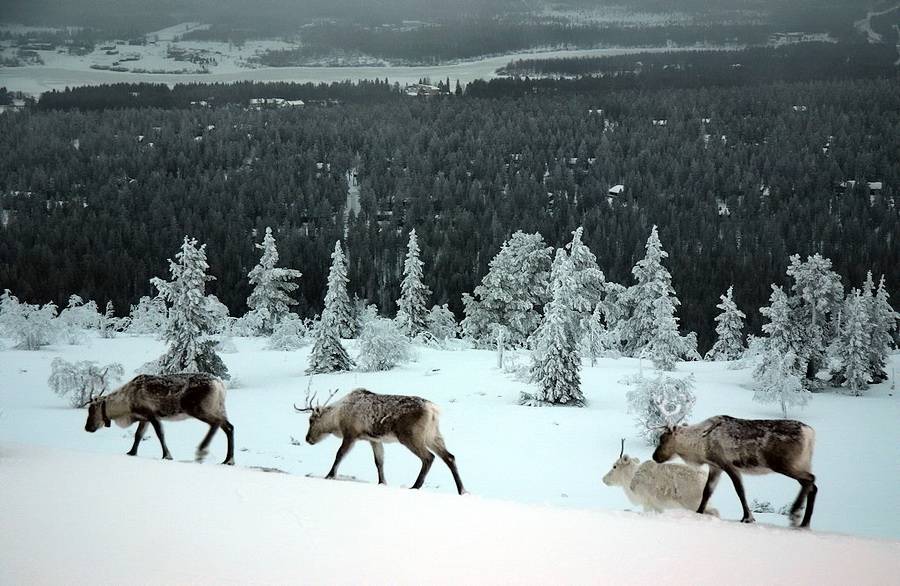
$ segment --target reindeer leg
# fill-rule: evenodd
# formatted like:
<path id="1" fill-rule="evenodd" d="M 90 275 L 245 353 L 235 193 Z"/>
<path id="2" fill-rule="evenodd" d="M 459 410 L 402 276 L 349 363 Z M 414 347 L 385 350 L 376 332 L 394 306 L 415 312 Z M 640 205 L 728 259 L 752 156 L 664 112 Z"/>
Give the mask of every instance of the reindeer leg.
<path id="1" fill-rule="evenodd" d="M 698 508 L 696 512 L 700 515 L 705 513 L 708 501 L 714 491 L 722 471 L 721 469 L 710 464 L 707 481 L 704 487 L 702 497 Z"/>
<path id="2" fill-rule="evenodd" d="M 134 435 L 134 442 L 132 447 L 127 453 L 127 455 L 132 456 L 136 456 L 138 452 L 138 448 L 141 441 L 145 432 L 148 422 L 146 421 L 140 421 Z"/>
<path id="3" fill-rule="evenodd" d="M 800 525 L 801 528 L 807 528 L 809 527 L 818 489 L 815 483 L 815 476 L 811 474 L 812 478 L 807 487 L 807 494 L 806 507 L 803 519 Z"/>
<path id="4" fill-rule="evenodd" d="M 730 466 L 723 469 L 731 479 L 741 503 L 743 511 L 742 523 L 754 523 L 755 520 L 747 504 L 744 490 L 739 472 Z"/>
<path id="5" fill-rule="evenodd" d="M 227 441 L 227 451 L 225 460 L 221 463 L 224 465 L 234 465 L 234 426 L 226 419 L 220 426 L 226 435 Z M 211 429 L 210 436 L 213 432 Z"/>
<path id="6" fill-rule="evenodd" d="M 208 446 L 219 428 L 218 424 L 210 423 L 210 429 L 199 445 L 196 452 L 195 459 L 198 463 L 203 461 L 208 453 Z"/>
<path id="7" fill-rule="evenodd" d="M 378 484 L 386 484 L 383 470 L 384 454 L 382 442 L 370 441 L 373 450 L 374 458 L 377 470 L 378 478 Z"/>
<path id="8" fill-rule="evenodd" d="M 348 437 L 344 437 L 336 455 L 334 463 L 331 469 L 325 478 L 328 479 L 332 479 L 336 476 L 339 464 L 355 443 L 355 440 Z"/>
<path id="9" fill-rule="evenodd" d="M 805 502 L 806 507 L 802 520 L 798 526 L 803 528 L 808 527 L 812 513 L 811 509 L 814 505 L 817 488 L 815 484 L 815 476 L 809 472 L 791 473 L 781 472 L 784 474 L 800 482 L 801 488 L 797 496 L 790 509 L 790 517 L 792 526 L 797 526 L 800 519 L 800 510 Z"/>
<path id="10" fill-rule="evenodd" d="M 148 419 L 154 430 L 160 442 L 162 449 L 163 454 L 162 458 L 167 460 L 171 460 L 173 459 L 166 445 L 162 428 L 160 421 L 154 416 L 150 416 Z"/>
<path id="11" fill-rule="evenodd" d="M 422 460 L 422 467 L 418 476 L 411 488 L 416 489 L 421 488 L 433 462 L 435 457 L 427 448 L 425 445 L 420 445 L 410 438 L 406 437 L 401 438 L 397 439 L 406 447 Z"/>
<path id="12" fill-rule="evenodd" d="M 464 487 L 455 462 L 455 456 L 446 449 L 442 436 L 438 435 L 434 439 L 429 447 L 441 458 L 451 471 L 459 494 L 461 495 L 466 492 Z"/>

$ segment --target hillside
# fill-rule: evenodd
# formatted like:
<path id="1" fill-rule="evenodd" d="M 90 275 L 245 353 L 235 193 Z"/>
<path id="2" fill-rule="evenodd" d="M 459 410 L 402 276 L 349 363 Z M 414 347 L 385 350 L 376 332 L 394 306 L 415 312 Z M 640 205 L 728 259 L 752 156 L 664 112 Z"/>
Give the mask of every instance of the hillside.
<path id="1" fill-rule="evenodd" d="M 346 482 L 329 482 L 250 470 L 144 460 L 4 444 L 0 449 L 0 500 L 6 504 L 0 511 L 0 581 L 8 584 L 247 583 L 363 584 L 560 583 L 715 583 L 726 577 L 730 584 L 871 584 L 892 582 L 900 569 L 900 543 L 736 524 L 681 515 L 646 518 L 633 514 L 561 509 L 499 502 L 474 496 L 459 497 Z"/>

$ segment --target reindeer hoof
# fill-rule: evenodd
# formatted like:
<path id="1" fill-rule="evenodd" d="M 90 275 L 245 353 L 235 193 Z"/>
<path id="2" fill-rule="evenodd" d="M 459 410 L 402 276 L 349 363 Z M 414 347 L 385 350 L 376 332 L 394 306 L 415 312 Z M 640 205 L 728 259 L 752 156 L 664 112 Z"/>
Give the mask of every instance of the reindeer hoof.
<path id="1" fill-rule="evenodd" d="M 163 461 L 164 460 L 173 460 L 173 458 L 170 454 L 166 454 L 162 456 Z"/>
<path id="2" fill-rule="evenodd" d="M 233 459 L 229 459 L 222 462 L 222 466 L 223 465 L 235 466 L 233 465 L 235 464 Z"/>
<path id="3" fill-rule="evenodd" d="M 195 455 L 195 461 L 198 463 L 202 463 L 207 455 L 209 453 L 205 450 L 198 450 Z"/>
<path id="4" fill-rule="evenodd" d="M 128 456 L 137 456 L 137 452 L 135 451 L 130 451 L 125 454 Z"/>
<path id="5" fill-rule="evenodd" d="M 751 515 L 750 515 L 741 519 L 741 523 L 750 524 L 755 523 L 755 518 Z"/>

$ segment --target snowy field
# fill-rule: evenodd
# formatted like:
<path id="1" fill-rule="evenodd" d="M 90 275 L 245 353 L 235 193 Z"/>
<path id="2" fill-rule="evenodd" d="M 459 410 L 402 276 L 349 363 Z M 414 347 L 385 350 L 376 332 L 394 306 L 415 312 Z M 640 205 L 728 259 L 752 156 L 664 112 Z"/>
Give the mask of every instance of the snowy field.
<path id="1" fill-rule="evenodd" d="M 339 396 L 360 385 L 376 392 L 420 395 L 436 402 L 442 409 L 441 427 L 468 490 L 479 497 L 573 509 L 618 510 L 633 508 L 620 489 L 603 486 L 601 479 L 618 455 L 620 438 L 626 438 L 626 452 L 645 460 L 653 450 L 639 440 L 631 416 L 625 412 L 627 386 L 619 381 L 638 373 L 641 366 L 635 359 L 604 359 L 583 369 L 582 387 L 589 403 L 586 409 L 518 406 L 519 392 L 534 389 L 496 368 L 496 357 L 491 351 L 418 349 L 418 360 L 388 372 L 315 375 L 310 386 L 321 394 L 339 388 Z M 812 524 L 816 531 L 900 540 L 900 493 L 895 486 L 900 475 L 900 400 L 889 381 L 872 387 L 863 398 L 830 393 L 819 394 L 795 417 L 813 426 L 818 434 L 813 468 L 820 491 Z M 304 373 L 309 347 L 293 352 L 264 350 L 265 339 L 235 339 L 237 352 L 222 355 L 234 379 L 226 402 L 236 433 L 238 467 L 270 467 L 298 476 L 325 476 L 340 442 L 333 437 L 314 447 L 304 443 L 307 416 L 294 412 L 292 403 L 302 403 L 309 379 Z M 81 346 L 54 345 L 37 352 L 2 350 L 0 358 L 0 445 L 23 444 L 105 454 L 114 462 L 130 448 L 133 429 L 105 428 L 92 435 L 84 432 L 85 410 L 74 409 L 47 388 L 52 358 L 122 362 L 128 379 L 136 368 L 163 353 L 164 343 L 149 338 L 122 336 L 113 340 L 91 338 Z M 730 370 L 725 363 L 679 363 L 677 374 L 695 373 L 697 402 L 691 422 L 721 413 L 748 418 L 779 418 L 778 406 L 753 403 L 749 370 Z M 792 501 L 798 490 L 797 482 L 777 475 L 744 477 L 749 501 L 768 501 L 775 511 Z M 207 426 L 192 420 L 166 423 L 167 438 L 175 459 L 190 462 Z M 390 486 L 410 486 L 419 470 L 419 460 L 396 443 L 386 446 L 386 476 Z M 371 485 L 376 478 L 371 449 L 361 442 L 343 462 L 340 474 Z M 711 502 L 727 521 L 741 518 L 739 504 L 728 478 L 723 478 Z M 450 471 L 438 460 L 427 479 L 426 492 L 455 493 Z M 155 460 L 162 454 L 157 441 L 149 431 L 141 447 L 140 459 Z M 774 512 L 755 515 L 760 524 L 787 526 L 787 518 Z M 221 433 L 214 441 L 209 463 L 223 460 L 226 441 Z M 887 372 L 900 371 L 900 356 L 893 355 Z M 346 342 L 351 355 L 355 355 L 355 341 Z"/>
<path id="2" fill-rule="evenodd" d="M 218 64 L 207 66 L 210 73 L 138 73 L 91 69 L 91 64 L 110 65 L 130 53 L 141 54 L 140 60 L 123 64 L 131 69 L 199 71 L 200 65 L 166 58 L 165 44 L 140 47 L 120 46 L 118 55 L 110 56 L 98 52 L 85 56 L 76 56 L 50 51 L 38 51 L 45 65 L 0 68 L 0 87 L 36 96 L 43 92 L 79 86 L 118 83 L 164 83 L 171 86 L 177 83 L 209 83 L 242 81 L 316 83 L 380 78 L 403 84 L 416 83 L 422 78 L 459 80 L 463 85 L 477 79 L 490 79 L 497 76 L 496 71 L 513 60 L 527 58 L 591 57 L 680 50 L 727 49 L 735 47 L 633 48 L 606 48 L 575 50 L 528 51 L 431 66 L 404 66 L 380 65 L 327 67 L 323 66 L 260 68 L 249 68 L 244 60 L 254 54 L 269 49 L 287 48 L 288 44 L 281 41 L 247 42 L 241 50 L 225 43 L 181 42 L 177 46 L 187 49 L 202 49 L 212 53 Z"/>

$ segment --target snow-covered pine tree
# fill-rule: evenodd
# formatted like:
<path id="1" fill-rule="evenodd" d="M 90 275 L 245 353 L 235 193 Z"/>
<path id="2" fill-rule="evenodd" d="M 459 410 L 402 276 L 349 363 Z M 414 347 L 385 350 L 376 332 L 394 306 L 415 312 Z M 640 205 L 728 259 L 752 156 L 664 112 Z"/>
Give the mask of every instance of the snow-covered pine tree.
<path id="1" fill-rule="evenodd" d="M 268 341 L 266 348 L 270 350 L 295 350 L 302 347 L 306 344 L 306 338 L 308 330 L 306 323 L 298 316 L 289 312 L 278 322 Z"/>
<path id="2" fill-rule="evenodd" d="M 259 312 L 261 317 L 259 323 L 260 333 L 267 335 L 271 334 L 281 319 L 287 316 L 290 306 L 298 304 L 289 294 L 299 287 L 293 280 L 301 277 L 302 273 L 295 269 L 275 267 L 279 259 L 276 243 L 271 228 L 267 226 L 264 238 L 262 243 L 254 245 L 263 252 L 259 262 L 248 274 L 250 284 L 254 287 L 247 301 L 248 307 L 253 311 Z"/>
<path id="3" fill-rule="evenodd" d="M 413 338 L 419 334 L 427 330 L 427 320 L 429 312 L 426 306 L 432 291 L 423 283 L 423 263 L 420 259 L 420 252 L 415 229 L 409 233 L 408 249 L 403 272 L 404 276 L 401 285 L 401 296 L 397 302 L 398 308 L 396 319 L 402 333 L 409 338 Z"/>
<path id="4" fill-rule="evenodd" d="M 457 338 L 459 330 L 459 326 L 452 311 L 450 311 L 447 304 L 439 306 L 434 304 L 427 317 L 427 330 L 431 338 L 439 344 L 444 344 L 447 340 L 451 340 Z"/>
<path id="5" fill-rule="evenodd" d="M 99 316 L 98 323 L 98 327 L 101 338 L 114 338 L 117 332 L 121 327 L 121 320 L 116 318 L 114 305 L 111 301 L 107 301 L 104 313 Z"/>
<path id="6" fill-rule="evenodd" d="M 806 364 L 807 371 L 801 374 L 805 377 L 807 386 L 817 384 L 816 375 L 823 365 L 827 348 L 834 338 L 836 328 L 831 317 L 836 316 L 843 302 L 844 292 L 839 276 L 831 270 L 832 261 L 817 254 L 807 257 L 805 262 L 801 261 L 800 255 L 796 254 L 790 257 L 790 264 L 787 269 L 787 275 L 793 279 L 792 291 L 797 300 L 793 305 L 795 326 L 800 330 L 802 341 L 798 354 Z"/>
<path id="7" fill-rule="evenodd" d="M 59 324 L 56 319 L 57 313 L 56 305 L 52 303 L 45 304 L 41 306 L 23 303 L 7 289 L 0 297 L 0 336 L 11 338 L 16 342 L 16 348 L 33 351 L 50 344 L 56 339 L 59 333 Z"/>
<path id="8" fill-rule="evenodd" d="M 654 301 L 654 309 L 656 321 L 649 340 L 640 353 L 640 357 L 650 359 L 656 369 L 669 371 L 674 370 L 677 360 L 686 354 L 686 340 L 678 334 L 678 319 L 675 315 L 675 308 L 672 302 L 672 298 L 668 296 L 661 296 Z"/>
<path id="9" fill-rule="evenodd" d="M 558 249 L 554 261 L 551 274 L 551 301 L 546 305 L 544 320 L 533 336 L 533 345 L 531 379 L 541 387 L 536 395 L 522 395 L 523 404 L 547 404 L 583 406 L 585 401 L 580 388 L 581 357 L 579 351 L 573 308 L 576 284 L 570 260 L 564 249 Z"/>
<path id="10" fill-rule="evenodd" d="M 347 274 L 346 260 L 342 249 L 340 239 L 335 244 L 334 251 L 331 256 L 332 260 L 327 283 L 327 291 L 325 301 L 326 307 L 331 307 L 332 316 L 338 326 L 338 334 L 340 338 L 355 338 L 358 332 L 358 326 L 353 316 L 353 309 L 347 291 L 347 285 L 349 281 Z"/>
<path id="11" fill-rule="evenodd" d="M 603 295 L 605 284 L 605 276 L 598 266 L 596 258 L 587 245 L 582 242 L 583 227 L 579 227 L 573 233 L 573 239 L 567 246 L 575 284 L 575 291 L 573 297 L 573 309 L 575 315 L 578 339 L 581 339 L 585 334 L 595 310 Z"/>
<path id="12" fill-rule="evenodd" d="M 787 416 L 787 407 L 793 405 L 804 405 L 808 400 L 808 391 L 802 383 L 806 367 L 806 362 L 802 355 L 803 340 L 802 334 L 794 321 L 794 305 L 781 287 L 773 285 L 769 306 L 761 308 L 760 312 L 770 321 L 761 328 L 766 335 L 763 352 L 753 372 L 755 391 L 753 398 L 760 403 L 775 402 L 780 404 L 784 415 Z"/>
<path id="13" fill-rule="evenodd" d="M 886 288 L 884 275 L 882 275 L 877 290 L 867 303 L 869 326 L 870 343 L 868 353 L 869 371 L 875 383 L 887 380 L 886 363 L 888 355 L 894 344 L 894 334 L 897 330 L 900 314 L 894 311 L 889 301 L 889 295 Z"/>
<path id="14" fill-rule="evenodd" d="M 590 316 L 583 322 L 583 328 L 582 345 L 583 351 L 590 359 L 591 366 L 596 366 L 596 358 L 606 351 L 606 347 L 608 336 L 608 332 L 603 322 L 602 305 L 598 302 Z"/>
<path id="15" fill-rule="evenodd" d="M 743 356 L 746 349 L 743 339 L 743 333 L 745 314 L 739 310 L 733 299 L 733 284 L 724 295 L 720 296 L 721 303 L 716 306 L 722 312 L 714 319 L 717 323 L 716 329 L 717 339 L 712 348 L 706 353 L 705 360 L 738 360 Z"/>
<path id="16" fill-rule="evenodd" d="M 626 291 L 624 301 L 630 310 L 628 319 L 621 329 L 621 333 L 625 342 L 625 354 L 631 356 L 639 356 L 655 334 L 658 327 L 659 313 L 658 300 L 662 298 L 670 298 L 669 304 L 674 308 L 681 305 L 671 284 L 671 275 L 661 263 L 669 255 L 662 247 L 655 224 L 645 246 L 646 252 L 645 257 L 634 266 L 632 273 L 637 282 Z"/>
<path id="17" fill-rule="evenodd" d="M 541 322 L 541 316 L 538 310 L 547 300 L 552 247 L 547 247 L 540 233 L 528 234 L 517 231 L 503 245 L 498 253 L 490 262 L 488 272 L 472 295 L 464 294 L 462 299 L 466 316 L 462 323 L 463 336 L 482 347 L 492 347 L 496 341 L 497 324 L 505 328 L 504 342 L 507 347 L 523 346 Z"/>
<path id="18" fill-rule="evenodd" d="M 338 240 L 332 258 L 332 263 L 328 279 L 328 286 L 325 298 L 325 306 L 314 331 L 314 345 L 309 358 L 309 366 L 306 371 L 309 374 L 317 374 L 351 370 L 353 363 L 341 342 L 342 332 L 351 331 L 351 308 L 346 289 L 347 279 L 343 254 Z"/>
<path id="19" fill-rule="evenodd" d="M 870 324 L 863 297 L 857 289 L 853 289 L 846 298 L 842 311 L 842 325 L 837 345 L 837 354 L 840 360 L 844 384 L 851 394 L 858 396 L 867 388 L 872 379 L 870 368 L 869 354 L 871 350 Z"/>
<path id="20" fill-rule="evenodd" d="M 171 280 L 165 281 L 159 278 L 151 278 L 151 283 L 158 289 L 160 297 L 170 305 L 168 312 L 169 317 L 164 336 L 169 345 L 168 350 L 156 361 L 144 366 L 148 371 L 164 374 L 183 372 L 205 372 L 225 379 L 229 378 L 227 367 L 215 351 L 216 341 L 210 336 L 216 327 L 217 318 L 211 303 L 205 293 L 206 282 L 215 279 L 206 273 L 209 267 L 206 259 L 205 244 L 198 246 L 196 239 L 185 237 L 183 243 L 174 260 L 169 260 Z"/>

